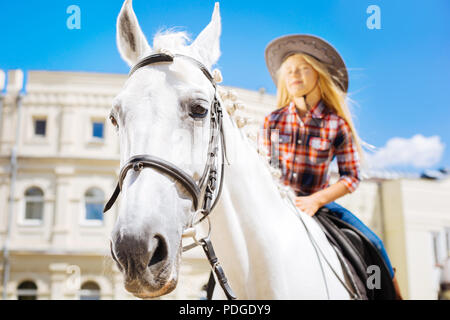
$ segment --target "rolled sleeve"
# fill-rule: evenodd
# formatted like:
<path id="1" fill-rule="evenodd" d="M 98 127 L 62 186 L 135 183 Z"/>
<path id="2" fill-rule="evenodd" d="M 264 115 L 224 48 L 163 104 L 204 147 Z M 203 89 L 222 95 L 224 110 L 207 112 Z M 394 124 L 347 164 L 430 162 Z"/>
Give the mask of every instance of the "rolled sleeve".
<path id="1" fill-rule="evenodd" d="M 339 124 L 339 128 L 334 143 L 335 151 L 340 177 L 338 181 L 342 181 L 349 191 L 352 194 L 358 187 L 361 180 L 360 169 L 360 162 L 359 157 L 352 133 L 350 128 L 346 121 L 340 118 Z"/>
<path id="2" fill-rule="evenodd" d="M 361 181 L 356 178 L 348 176 L 341 176 L 339 180 L 337 181 L 342 181 L 349 191 L 351 193 L 352 193 L 356 190 L 359 185 L 360 182 Z"/>

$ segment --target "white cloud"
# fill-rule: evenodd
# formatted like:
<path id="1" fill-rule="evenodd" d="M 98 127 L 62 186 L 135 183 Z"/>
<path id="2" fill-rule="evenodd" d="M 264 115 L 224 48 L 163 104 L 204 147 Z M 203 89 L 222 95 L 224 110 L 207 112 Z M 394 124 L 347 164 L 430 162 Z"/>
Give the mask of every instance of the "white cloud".
<path id="1" fill-rule="evenodd" d="M 372 154 L 366 153 L 366 158 L 371 168 L 384 168 L 398 166 L 412 166 L 418 168 L 428 168 L 440 162 L 445 148 L 445 144 L 441 140 L 439 136 L 424 137 L 424 135 L 418 134 L 409 139 L 397 137 L 391 138 L 384 147 L 379 148 Z"/>

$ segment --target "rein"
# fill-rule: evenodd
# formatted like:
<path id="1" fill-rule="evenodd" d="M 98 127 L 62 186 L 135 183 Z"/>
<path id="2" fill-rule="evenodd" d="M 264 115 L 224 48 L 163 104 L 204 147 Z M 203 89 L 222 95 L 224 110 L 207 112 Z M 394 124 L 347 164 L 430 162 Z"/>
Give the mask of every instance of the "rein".
<path id="1" fill-rule="evenodd" d="M 129 78 L 140 68 L 157 63 L 172 63 L 175 58 L 187 59 L 196 65 L 210 81 L 214 88 L 214 97 L 210 109 L 210 138 L 206 164 L 201 178 L 198 183 L 189 175 L 175 165 L 158 157 L 146 154 L 132 156 L 121 169 L 116 187 L 111 197 L 105 206 L 103 212 L 106 213 L 113 205 L 117 199 L 122 189 L 123 182 L 129 170 L 133 169 L 136 173 L 146 168 L 154 169 L 163 174 L 168 175 L 180 183 L 189 193 L 192 199 L 195 211 L 191 218 L 188 226 L 184 229 L 183 238 L 188 236 L 194 238 L 194 243 L 183 248 L 183 252 L 193 248 L 197 245 L 201 245 L 218 280 L 226 295 L 228 300 L 235 300 L 236 296 L 229 285 L 224 272 L 215 254 L 210 238 L 211 225 L 209 220 L 209 216 L 220 198 L 224 177 L 224 162 L 226 158 L 226 146 L 222 123 L 222 107 L 217 97 L 217 88 L 214 79 L 206 67 L 198 61 L 188 56 L 177 54 L 158 53 L 150 55 L 142 59 L 130 70 Z M 195 226 L 208 217 L 209 232 L 207 236 L 197 241 L 195 235 Z M 218 178 L 218 170 L 217 166 L 219 149 L 221 154 L 220 180 Z M 198 219 L 196 219 L 199 214 L 203 215 Z"/>

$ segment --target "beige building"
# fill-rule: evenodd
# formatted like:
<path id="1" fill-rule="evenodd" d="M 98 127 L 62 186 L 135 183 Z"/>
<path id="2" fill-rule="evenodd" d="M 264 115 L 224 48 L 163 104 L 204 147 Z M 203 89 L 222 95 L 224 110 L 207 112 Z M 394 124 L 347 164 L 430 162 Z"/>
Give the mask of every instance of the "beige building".
<path id="1" fill-rule="evenodd" d="M 0 245 L 3 254 L 0 258 L 1 275 L 7 275 L 6 293 L 1 286 L 2 296 L 11 299 L 36 297 L 40 299 L 134 299 L 123 288 L 122 277 L 109 255 L 109 236 L 117 216 L 117 205 L 103 217 L 101 207 L 114 188 L 119 170 L 119 147 L 115 129 L 106 121 L 112 101 L 126 79 L 126 75 L 62 72 L 29 71 L 25 95 L 18 95 L 23 83 L 20 71 L 9 71 L 6 91 L 2 96 L 0 106 Z M 365 172 L 366 178 L 355 192 L 338 201 L 354 212 L 383 239 L 398 273 L 400 285 L 406 298 L 417 299 L 436 299 L 442 268 L 448 256 L 450 221 L 450 179 L 428 180 L 386 172 Z M 164 299 L 199 299 L 205 296 L 202 287 L 208 279 L 209 269 L 201 248 L 184 254 L 178 288 Z M 244 103 L 245 109 L 236 111 L 239 115 L 253 118 L 245 129 L 249 132 L 255 132 L 265 115 L 270 112 L 275 104 L 274 97 L 264 93 L 223 86 L 224 93 L 234 92 L 238 99 L 234 104 Z M 239 122 L 244 123 L 245 119 L 240 117 Z"/>

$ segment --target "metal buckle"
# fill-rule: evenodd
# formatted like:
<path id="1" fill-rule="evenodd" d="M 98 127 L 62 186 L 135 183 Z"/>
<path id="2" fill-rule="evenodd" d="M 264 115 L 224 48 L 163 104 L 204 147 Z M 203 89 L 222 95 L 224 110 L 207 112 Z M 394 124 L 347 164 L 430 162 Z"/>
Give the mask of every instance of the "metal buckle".
<path id="1" fill-rule="evenodd" d="M 183 251 L 186 251 L 191 249 L 197 246 L 201 246 L 202 245 L 201 241 L 204 239 L 208 239 L 210 237 L 211 231 L 211 224 L 209 216 L 205 215 L 205 210 L 202 209 L 198 210 L 193 214 L 188 228 L 187 228 L 183 231 L 182 238 L 189 238 L 189 237 L 193 239 L 194 243 L 187 245 L 183 247 Z M 206 236 L 200 239 L 197 239 L 197 229 L 194 227 L 206 219 L 208 223 L 208 231 Z M 196 219 L 200 212 L 201 213 L 203 214 L 203 217 Z"/>

